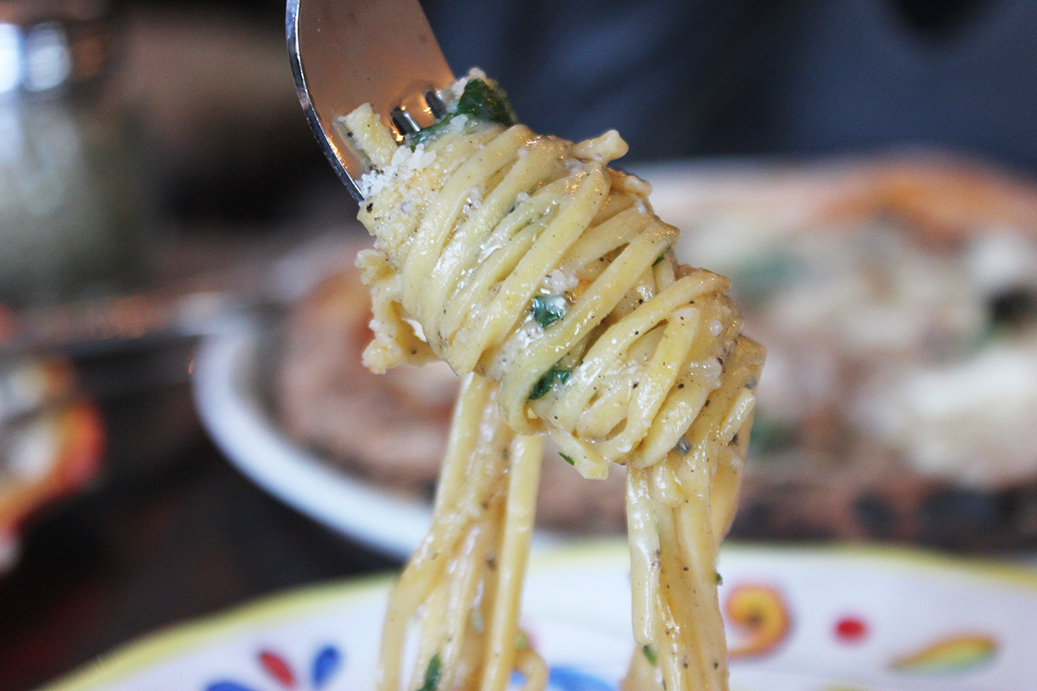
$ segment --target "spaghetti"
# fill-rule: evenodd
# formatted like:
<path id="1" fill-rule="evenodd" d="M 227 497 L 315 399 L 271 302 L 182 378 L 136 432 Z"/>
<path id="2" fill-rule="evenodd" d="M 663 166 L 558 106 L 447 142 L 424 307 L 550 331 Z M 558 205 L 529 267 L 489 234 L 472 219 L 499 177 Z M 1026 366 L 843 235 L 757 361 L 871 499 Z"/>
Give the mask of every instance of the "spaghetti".
<path id="1" fill-rule="evenodd" d="M 446 119 L 400 143 L 369 106 L 358 108 L 342 124 L 372 168 L 360 183 L 365 195 L 359 217 L 376 239 L 357 259 L 372 293 L 374 339 L 363 356 L 372 371 L 441 358 L 464 378 L 434 504 L 433 527 L 399 579 L 384 624 L 378 683 L 380 691 L 452 689 L 504 690 L 516 669 L 529 689 L 542 689 L 548 677 L 544 662 L 526 645 L 518 627 L 519 596 L 529 549 L 545 432 L 584 478 L 604 478 L 612 462 L 626 465 L 635 652 L 626 685 L 674 691 L 727 688 L 726 643 L 716 595 L 715 553 L 733 518 L 764 350 L 740 334 L 741 321 L 727 294 L 727 278 L 679 264 L 670 250 L 679 232 L 652 214 L 645 182 L 608 167 L 627 147 L 615 131 L 578 144 L 535 134 L 513 119 L 491 84 L 475 73 L 458 84 Z M 419 633 L 414 670 L 405 674 L 404 648 L 413 628 Z M 473 93 L 480 108 L 465 107 Z"/>

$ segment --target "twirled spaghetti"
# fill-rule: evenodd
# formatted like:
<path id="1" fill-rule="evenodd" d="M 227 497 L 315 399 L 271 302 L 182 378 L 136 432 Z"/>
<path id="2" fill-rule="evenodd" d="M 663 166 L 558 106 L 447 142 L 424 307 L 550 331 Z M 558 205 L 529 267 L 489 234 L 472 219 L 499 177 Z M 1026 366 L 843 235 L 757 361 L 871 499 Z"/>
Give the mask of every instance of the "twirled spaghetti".
<path id="1" fill-rule="evenodd" d="M 651 213 L 646 183 L 606 166 L 627 151 L 616 132 L 577 144 L 455 112 L 420 141 L 398 142 L 369 107 L 361 107 L 342 123 L 370 165 L 360 217 L 375 237 L 375 247 L 357 258 L 373 296 L 375 338 L 365 353 L 365 364 L 374 370 L 441 357 L 464 379 L 436 497 L 433 528 L 403 573 L 391 599 L 383 633 L 379 690 L 397 691 L 403 681 L 403 649 L 413 622 L 419 631 L 417 657 L 408 688 L 503 690 L 517 668 L 530 688 L 543 688 L 547 673 L 543 661 L 524 645 L 518 626 L 519 595 L 529 547 L 545 431 L 582 476 L 602 479 L 612 462 L 628 466 L 628 519 L 633 587 L 635 652 L 627 682 L 631 687 L 679 690 L 727 688 L 726 646 L 716 596 L 715 553 L 733 518 L 763 350 L 740 333 L 740 321 L 723 277 L 677 263 L 670 250 L 679 232 Z"/>

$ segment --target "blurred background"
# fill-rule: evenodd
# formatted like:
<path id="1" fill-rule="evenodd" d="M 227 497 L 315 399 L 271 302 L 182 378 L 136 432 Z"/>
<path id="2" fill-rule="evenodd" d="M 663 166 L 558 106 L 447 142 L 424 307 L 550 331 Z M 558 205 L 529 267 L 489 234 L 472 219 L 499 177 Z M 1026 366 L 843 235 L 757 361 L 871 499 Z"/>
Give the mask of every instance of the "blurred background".
<path id="1" fill-rule="evenodd" d="M 285 49 L 282 1 L 100 0 L 0 0 L 0 425 L 0 671 L 0 691 L 32 689 L 147 631 L 295 585 L 395 569 L 401 559 L 278 502 L 239 472 L 202 426 L 190 386 L 198 343 L 230 331 L 243 316 L 278 319 L 327 274 L 344 269 L 363 231 L 352 221 L 357 207 L 324 160 L 299 109 Z M 996 244 L 983 255 L 1025 259 L 992 264 L 976 300 L 980 312 L 954 344 L 996 324 L 1022 333 L 1036 307 L 1033 253 L 1037 164 L 1037 2 L 1026 0 L 662 0 L 647 2 L 430 0 L 422 5 L 455 73 L 478 65 L 502 84 L 521 118 L 535 130 L 577 139 L 617 128 L 631 145 L 624 167 L 658 171 L 692 163 L 700 184 L 703 163 L 764 171 L 767 186 L 794 181 L 793 190 L 725 197 L 707 181 L 690 196 L 666 196 L 674 213 L 695 220 L 703 208 L 713 209 L 697 237 L 727 232 L 740 211 L 792 200 L 793 216 L 782 228 L 820 224 L 798 202 L 823 199 L 827 213 L 849 206 L 870 224 L 893 213 L 912 220 L 943 256 L 975 227 L 1011 227 L 1025 242 Z M 860 495 L 859 475 L 839 476 L 857 517 L 822 518 L 828 525 L 775 525 L 776 505 L 763 488 L 753 493 L 740 529 L 749 538 L 895 540 L 961 551 L 1029 552 L 1037 543 L 1037 448 L 1027 439 L 1009 479 L 930 483 L 911 496 Z M 853 178 L 805 168 L 818 160 L 877 160 L 896 162 L 871 167 L 865 191 L 847 192 L 824 184 Z M 1037 421 L 1032 380 L 1016 376 L 1019 419 Z M 766 429 L 781 456 L 793 425 L 810 417 L 774 421 Z M 775 372 L 794 369 L 776 333 Z M 817 448 L 838 448 L 842 432 L 828 427 Z M 899 512 L 913 502 L 931 502 L 909 521 Z M 898 197 L 907 188 L 936 203 Z M 937 162 L 919 172 L 917 153 Z M 923 271 L 920 280 L 947 286 Z"/>

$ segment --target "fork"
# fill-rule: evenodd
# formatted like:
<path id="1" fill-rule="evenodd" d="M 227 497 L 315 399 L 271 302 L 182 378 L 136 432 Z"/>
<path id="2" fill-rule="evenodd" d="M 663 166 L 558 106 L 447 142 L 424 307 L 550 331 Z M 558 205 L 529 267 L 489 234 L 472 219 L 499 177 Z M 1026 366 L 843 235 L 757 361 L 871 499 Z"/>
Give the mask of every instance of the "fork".
<path id="1" fill-rule="evenodd" d="M 364 103 L 370 103 L 398 139 L 432 124 L 447 112 L 439 93 L 449 88 L 455 80 L 417 0 L 287 0 L 286 29 L 289 56 L 298 96 L 311 128 L 335 172 L 357 200 L 363 200 L 357 181 L 368 170 L 340 125 L 341 118 Z"/>

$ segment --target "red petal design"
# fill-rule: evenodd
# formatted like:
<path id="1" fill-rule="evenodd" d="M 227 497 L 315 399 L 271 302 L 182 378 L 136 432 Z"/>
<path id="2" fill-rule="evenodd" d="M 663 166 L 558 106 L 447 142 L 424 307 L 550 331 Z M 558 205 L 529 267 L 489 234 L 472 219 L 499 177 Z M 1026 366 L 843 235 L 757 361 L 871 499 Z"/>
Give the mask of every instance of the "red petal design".
<path id="1" fill-rule="evenodd" d="M 290 689 L 296 687 L 296 678 L 289 664 L 280 656 L 273 652 L 264 650 L 260 652 L 259 657 L 260 662 L 265 670 L 280 683 L 285 687 Z"/>
<path id="2" fill-rule="evenodd" d="M 846 616 L 839 620 L 836 624 L 834 632 L 837 638 L 846 642 L 859 642 L 866 638 L 868 634 L 868 627 L 866 622 L 862 619 L 855 616 Z"/>

